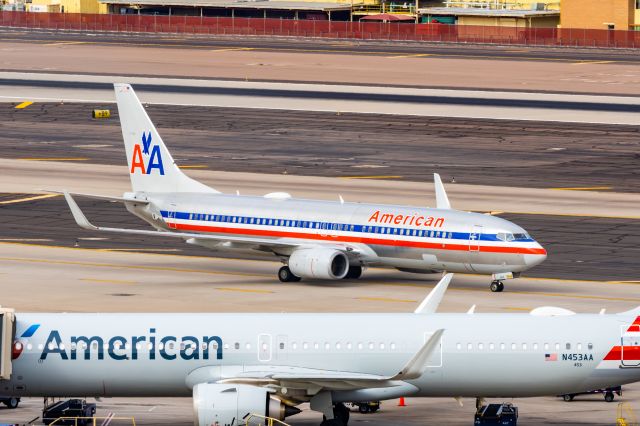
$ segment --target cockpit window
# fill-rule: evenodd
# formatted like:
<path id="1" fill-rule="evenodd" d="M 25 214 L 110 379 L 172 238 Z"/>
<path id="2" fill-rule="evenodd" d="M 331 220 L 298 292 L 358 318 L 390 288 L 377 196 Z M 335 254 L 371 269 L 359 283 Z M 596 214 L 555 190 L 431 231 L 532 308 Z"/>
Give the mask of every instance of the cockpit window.
<path id="1" fill-rule="evenodd" d="M 514 233 L 516 234 L 505 232 L 507 233 L 503 232 L 502 233 L 498 233 L 496 236 L 499 240 L 507 242 L 514 241 L 518 241 L 531 239 L 530 235 L 527 233 Z"/>

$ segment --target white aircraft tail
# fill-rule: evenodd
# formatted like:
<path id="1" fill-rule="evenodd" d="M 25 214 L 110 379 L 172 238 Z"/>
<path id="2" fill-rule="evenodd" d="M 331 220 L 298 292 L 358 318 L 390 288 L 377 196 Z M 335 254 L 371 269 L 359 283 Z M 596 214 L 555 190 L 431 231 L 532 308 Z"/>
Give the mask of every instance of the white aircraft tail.
<path id="1" fill-rule="evenodd" d="M 206 193 L 217 193 L 218 191 L 188 177 L 179 169 L 135 93 L 131 85 L 118 83 L 114 86 L 132 187 L 133 192 L 183 192 Z"/>

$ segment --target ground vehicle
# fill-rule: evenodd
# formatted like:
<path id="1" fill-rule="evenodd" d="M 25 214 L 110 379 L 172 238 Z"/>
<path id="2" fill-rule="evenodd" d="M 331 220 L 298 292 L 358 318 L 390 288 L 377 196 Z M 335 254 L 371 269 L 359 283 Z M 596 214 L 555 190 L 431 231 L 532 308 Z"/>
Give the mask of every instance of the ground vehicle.
<path id="1" fill-rule="evenodd" d="M 379 410 L 381 405 L 380 401 L 372 401 L 368 402 L 354 402 L 347 405 L 357 409 L 360 413 L 364 414 L 369 413 L 374 413 Z"/>
<path id="2" fill-rule="evenodd" d="M 606 402 L 613 402 L 616 393 L 620 397 L 622 394 L 622 390 L 620 385 L 615 387 L 611 387 L 602 389 L 598 389 L 586 392 L 558 395 L 563 398 L 564 401 L 569 402 L 573 400 L 575 396 L 581 395 L 596 394 L 600 393 L 604 394 L 604 398 Z"/>
<path id="3" fill-rule="evenodd" d="M 55 422 L 58 425 L 88 425 L 94 423 L 89 418 L 94 416 L 96 412 L 96 403 L 88 403 L 84 400 L 80 399 L 70 399 L 68 400 L 58 401 L 46 407 L 43 411 L 42 419 L 45 424 L 50 424 L 60 418 L 80 418 L 76 421 L 75 419 L 67 419 Z"/>
<path id="4" fill-rule="evenodd" d="M 491 404 L 480 407 L 476 412 L 474 424 L 477 425 L 500 426 L 513 426 L 517 425 L 518 412 L 518 408 L 509 403 L 502 404 Z"/>
<path id="5" fill-rule="evenodd" d="M 19 397 L 5 396 L 0 396 L 0 403 L 1 403 L 5 404 L 8 408 L 13 409 L 17 408 L 20 402 L 20 398 Z"/>

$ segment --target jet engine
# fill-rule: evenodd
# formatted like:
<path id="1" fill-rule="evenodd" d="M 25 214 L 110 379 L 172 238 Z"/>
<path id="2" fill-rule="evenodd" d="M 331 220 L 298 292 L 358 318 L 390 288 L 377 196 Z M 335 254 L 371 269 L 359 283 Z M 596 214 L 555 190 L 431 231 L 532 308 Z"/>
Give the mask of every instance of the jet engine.
<path id="1" fill-rule="evenodd" d="M 248 385 L 202 383 L 193 387 L 193 400 L 195 417 L 194 425 L 201 426 L 217 425 L 221 426 L 232 425 L 242 425 L 246 423 L 246 418 L 250 413 L 283 420 L 287 417 L 301 412 L 298 408 L 285 405 L 281 401 L 271 398 L 269 393 L 266 389 Z"/>
<path id="2" fill-rule="evenodd" d="M 337 250 L 326 248 L 315 248 L 311 249 L 300 249 L 295 251 L 290 255 L 288 264 L 289 268 L 294 275 L 303 278 L 309 278 L 328 279 L 335 280 L 344 278 L 349 270 L 349 261 L 347 256 L 342 252 Z"/>

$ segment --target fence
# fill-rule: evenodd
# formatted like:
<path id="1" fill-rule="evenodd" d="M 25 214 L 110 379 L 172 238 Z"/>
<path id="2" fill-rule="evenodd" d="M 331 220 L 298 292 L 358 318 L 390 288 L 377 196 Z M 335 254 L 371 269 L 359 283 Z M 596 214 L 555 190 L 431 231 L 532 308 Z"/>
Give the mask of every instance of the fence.
<path id="1" fill-rule="evenodd" d="M 220 35 L 287 36 L 379 40 L 399 40 L 507 44 L 538 46 L 612 47 L 623 48 L 640 48 L 640 31 L 543 28 L 527 28 L 450 25 L 434 23 L 421 24 L 389 22 L 390 23 L 279 19 L 183 16 L 92 14 L 42 13 L 0 11 L 0 26 L 68 30 L 203 34 Z"/>

